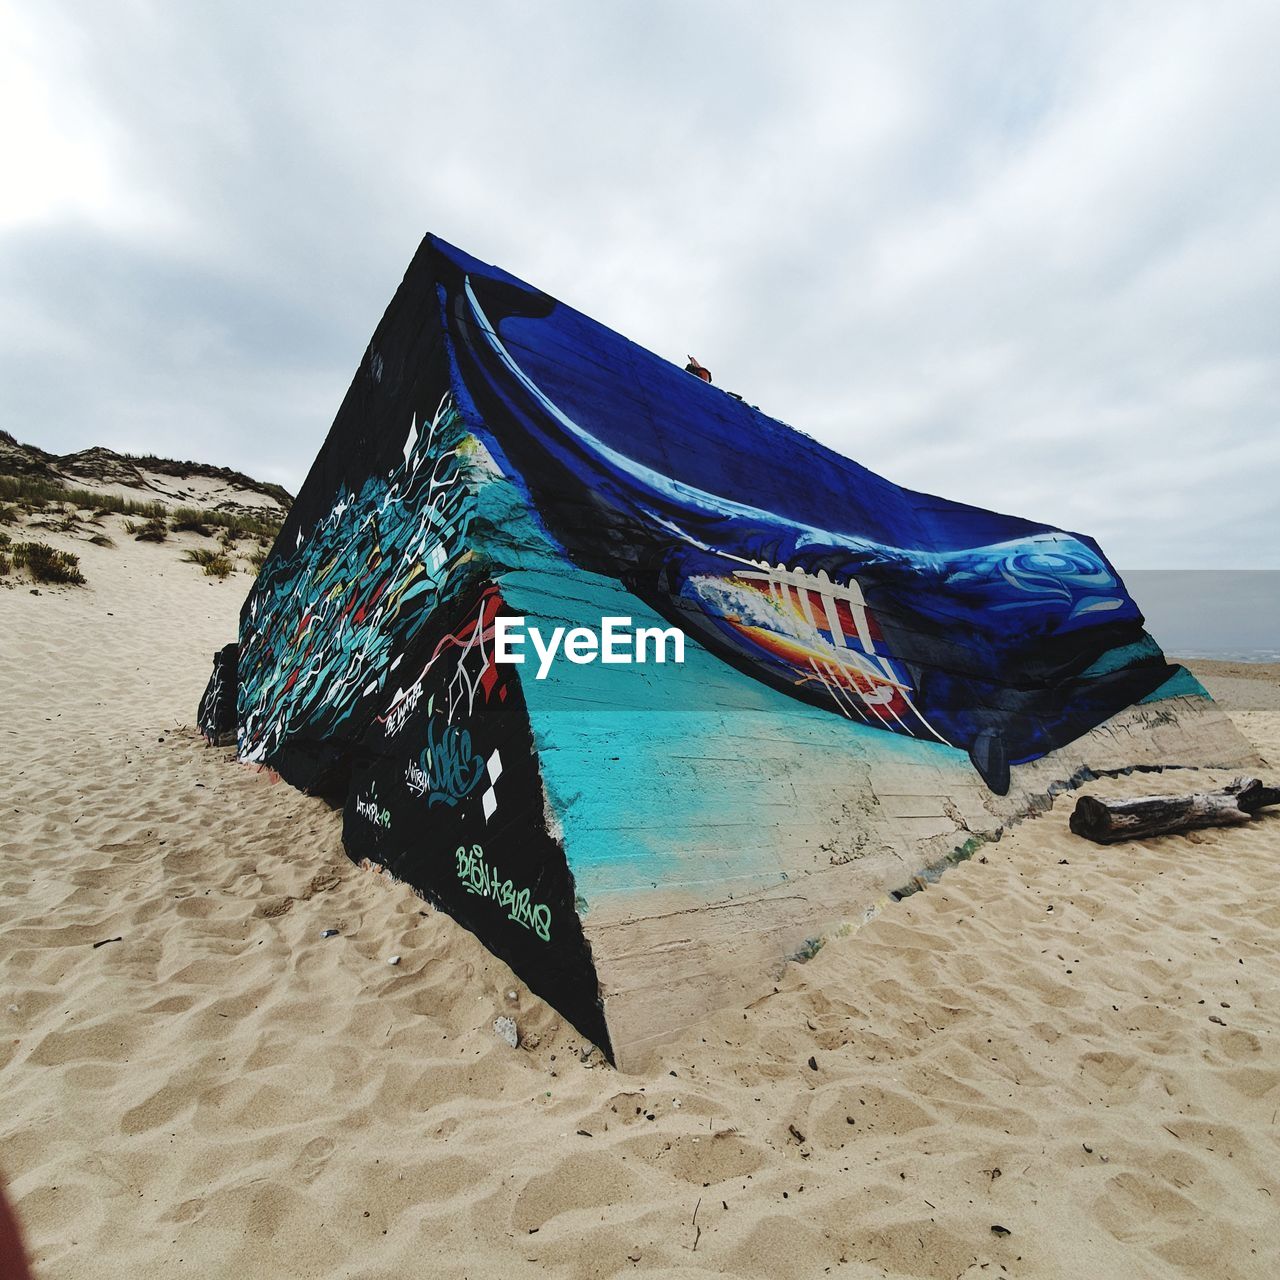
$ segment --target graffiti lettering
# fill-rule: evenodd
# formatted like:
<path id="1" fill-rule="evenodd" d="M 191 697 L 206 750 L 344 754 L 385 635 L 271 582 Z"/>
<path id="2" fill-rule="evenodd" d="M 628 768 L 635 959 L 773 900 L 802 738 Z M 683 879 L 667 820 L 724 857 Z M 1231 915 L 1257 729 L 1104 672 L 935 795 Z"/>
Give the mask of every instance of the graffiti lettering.
<path id="1" fill-rule="evenodd" d="M 385 724 L 385 736 L 389 738 L 398 734 L 420 702 L 423 691 L 421 678 L 401 696 L 388 713 Z"/>
<path id="2" fill-rule="evenodd" d="M 440 728 L 434 716 L 427 724 L 427 744 L 417 761 L 411 760 L 406 769 L 406 783 L 415 795 L 426 795 L 428 805 L 444 804 L 453 807 L 473 791 L 484 772 L 484 758 L 474 752 L 470 732 L 460 727 L 447 724 Z"/>
<path id="3" fill-rule="evenodd" d="M 391 826 L 391 817 L 389 809 L 379 806 L 376 795 L 376 788 L 371 786 L 368 798 L 357 797 L 355 807 L 357 815 L 365 819 L 376 826 L 389 830 Z"/>
<path id="4" fill-rule="evenodd" d="M 510 879 L 503 881 L 495 870 L 485 862 L 482 846 L 459 846 L 456 852 L 457 875 L 467 892 L 490 898 L 507 911 L 510 920 L 530 930 L 543 941 L 550 941 L 551 909 L 544 904 L 531 902 L 531 891 L 527 888 L 517 890 Z"/>

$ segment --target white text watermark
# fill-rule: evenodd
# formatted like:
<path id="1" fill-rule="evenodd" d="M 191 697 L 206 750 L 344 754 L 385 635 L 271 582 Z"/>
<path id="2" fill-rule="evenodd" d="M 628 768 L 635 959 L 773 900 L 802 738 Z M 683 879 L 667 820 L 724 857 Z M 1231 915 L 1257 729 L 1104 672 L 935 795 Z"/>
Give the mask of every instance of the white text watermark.
<path id="1" fill-rule="evenodd" d="M 684 633 L 677 628 L 638 627 L 633 629 L 631 616 L 602 617 L 599 631 L 583 626 L 568 628 L 556 625 L 547 637 L 538 627 L 528 625 L 524 617 L 499 615 L 494 620 L 494 660 L 498 663 L 523 664 L 525 660 L 524 646 L 528 640 L 538 661 L 537 680 L 544 679 L 558 655 L 580 665 L 598 661 L 604 664 L 614 664 L 684 662 Z"/>

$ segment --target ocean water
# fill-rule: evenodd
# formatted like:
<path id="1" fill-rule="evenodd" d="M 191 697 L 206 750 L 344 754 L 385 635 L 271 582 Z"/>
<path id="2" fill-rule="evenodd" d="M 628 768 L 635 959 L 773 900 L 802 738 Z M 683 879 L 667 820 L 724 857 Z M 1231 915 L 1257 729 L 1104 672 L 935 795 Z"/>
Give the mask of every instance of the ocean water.
<path id="1" fill-rule="evenodd" d="M 1148 630 L 1168 655 L 1181 658 L 1205 658 L 1245 662 L 1280 662 L 1280 570 L 1121 570 L 1126 585 L 1146 617 Z"/>

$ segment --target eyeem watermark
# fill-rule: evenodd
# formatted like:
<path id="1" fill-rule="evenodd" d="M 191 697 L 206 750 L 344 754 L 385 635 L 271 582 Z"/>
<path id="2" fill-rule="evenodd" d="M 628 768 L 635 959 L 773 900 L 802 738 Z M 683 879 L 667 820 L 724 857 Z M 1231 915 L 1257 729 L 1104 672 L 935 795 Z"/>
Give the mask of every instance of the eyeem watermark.
<path id="1" fill-rule="evenodd" d="M 604 664 L 614 664 L 684 662 L 685 634 L 677 628 L 632 627 L 632 617 L 602 617 L 599 633 L 588 627 L 555 627 L 547 638 L 536 626 L 526 626 L 525 617 L 499 615 L 494 620 L 494 658 L 497 663 L 523 664 L 525 659 L 524 645 L 528 640 L 536 654 L 538 665 L 536 680 L 544 679 L 558 655 L 580 665 L 599 661 Z"/>

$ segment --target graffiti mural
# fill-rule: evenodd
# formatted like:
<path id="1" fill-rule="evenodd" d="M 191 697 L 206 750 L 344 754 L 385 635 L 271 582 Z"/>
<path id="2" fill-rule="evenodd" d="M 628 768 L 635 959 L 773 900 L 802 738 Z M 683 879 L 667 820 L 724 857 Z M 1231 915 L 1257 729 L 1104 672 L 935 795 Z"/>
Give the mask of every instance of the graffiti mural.
<path id="1" fill-rule="evenodd" d="M 442 246 L 438 266 L 462 383 L 484 426 L 557 540 L 580 566 L 615 578 L 727 661 L 780 689 L 873 727 L 965 750 L 993 790 L 1008 789 L 1008 767 L 1060 747 L 1156 689 L 1173 674 L 1154 646 L 1101 673 L 1098 660 L 1143 638 L 1142 616 L 1098 546 L 1085 537 L 901 489 L 653 357 L 509 276 Z M 603 396 L 601 370 L 623 370 L 644 395 Z M 738 443 L 749 435 L 770 457 L 766 468 L 742 462 Z"/>
<path id="2" fill-rule="evenodd" d="M 197 722 L 203 736 L 213 745 L 227 745 L 236 739 L 236 712 L 238 644 L 233 642 L 225 646 L 214 655 L 212 674 L 198 707 Z"/>
<path id="3" fill-rule="evenodd" d="M 356 750 L 344 834 L 348 854 L 383 865 L 478 934 L 537 991 L 543 992 L 601 1047 L 609 1046 L 597 985 L 575 904 L 575 886 L 561 846 L 547 829 L 542 788 L 528 710 L 518 678 L 492 660 L 494 619 L 505 607 L 497 584 L 483 580 L 449 610 L 438 611 L 420 637 L 419 663 L 373 715 Z"/>
<path id="4" fill-rule="evenodd" d="M 1172 695 L 1180 673 L 1144 631 L 1141 613 L 1097 544 L 1089 537 L 902 489 L 501 271 L 428 237 L 383 317 L 328 437 L 242 610 L 237 666 L 218 667 L 201 708 L 201 725 L 229 720 L 227 682 L 234 686 L 238 753 L 344 805 L 344 843 L 353 858 L 380 863 L 471 930 L 604 1049 L 610 1047 L 586 920 L 604 901 L 617 921 L 642 916 L 644 894 L 669 894 L 671 919 L 719 894 L 734 902 L 787 880 L 792 840 L 783 824 L 820 820 L 827 793 L 806 791 L 808 768 L 834 796 L 829 807 L 846 823 L 876 808 L 846 803 L 877 757 L 923 777 L 948 769 L 964 777 L 958 791 L 1009 794 L 1013 771 L 1087 735 L 1135 703 Z M 546 622 L 551 633 L 608 616 L 679 629 L 689 660 L 637 673 L 554 662 L 532 674 L 494 660 L 495 619 Z M 716 754 L 706 761 L 700 735 L 716 734 Z"/>
<path id="5" fill-rule="evenodd" d="M 269 557 L 247 602 L 249 623 L 240 654 L 240 751 L 247 761 L 268 760 L 298 732 L 323 740 L 342 728 L 362 701 L 380 692 L 412 647 L 436 607 L 448 597 L 450 576 L 465 548 L 469 517 L 468 492 L 461 479 L 459 415 L 446 393 L 428 421 L 408 421 L 401 463 L 386 474 L 369 476 L 356 491 L 342 483 L 328 511 L 306 532 L 298 528 L 293 548 Z"/>
<path id="6" fill-rule="evenodd" d="M 241 759 L 271 766 L 296 785 L 344 798 L 344 844 L 351 857 L 379 863 L 477 933 L 536 990 L 555 1000 L 601 1047 L 609 1047 L 598 988 L 576 911 L 572 878 L 558 842 L 545 830 L 544 801 L 527 710 L 518 684 L 492 660 L 494 620 L 503 605 L 491 558 L 478 553 L 473 529 L 481 453 L 461 411 L 444 349 L 437 305 L 392 307 L 242 611 L 235 722 Z M 484 849 L 461 870 L 456 850 Z"/>

